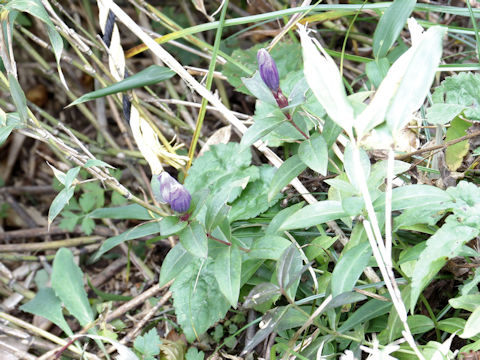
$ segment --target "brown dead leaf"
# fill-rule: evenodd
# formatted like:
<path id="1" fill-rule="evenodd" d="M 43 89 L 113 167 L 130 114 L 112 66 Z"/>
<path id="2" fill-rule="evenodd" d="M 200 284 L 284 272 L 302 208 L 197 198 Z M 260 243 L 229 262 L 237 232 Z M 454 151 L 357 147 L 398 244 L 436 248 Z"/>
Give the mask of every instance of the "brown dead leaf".
<path id="1" fill-rule="evenodd" d="M 230 125 L 223 127 L 214 132 L 206 142 L 202 148 L 198 156 L 199 158 L 204 153 L 209 150 L 210 146 L 222 143 L 222 144 L 226 144 L 230 140 L 231 134 L 231 125 Z"/>

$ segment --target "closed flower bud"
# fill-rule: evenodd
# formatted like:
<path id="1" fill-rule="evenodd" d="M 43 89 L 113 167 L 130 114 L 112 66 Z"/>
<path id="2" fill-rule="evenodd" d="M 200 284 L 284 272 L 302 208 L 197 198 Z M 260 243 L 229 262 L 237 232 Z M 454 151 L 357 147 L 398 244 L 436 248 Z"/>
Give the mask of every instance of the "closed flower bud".
<path id="1" fill-rule="evenodd" d="M 177 212 L 185 212 L 189 209 L 191 200 L 191 196 L 189 192 L 185 189 L 186 188 L 166 172 L 164 171 L 157 177 L 160 189 L 157 192 L 154 188 L 154 192 L 157 196 L 159 201 L 168 203 L 170 205 L 171 209 Z"/>
<path id="2" fill-rule="evenodd" d="M 267 50 L 261 48 L 257 53 L 257 59 L 259 68 L 260 76 L 264 82 L 272 92 L 277 92 L 279 89 L 279 76 L 277 67 L 274 60 Z"/>

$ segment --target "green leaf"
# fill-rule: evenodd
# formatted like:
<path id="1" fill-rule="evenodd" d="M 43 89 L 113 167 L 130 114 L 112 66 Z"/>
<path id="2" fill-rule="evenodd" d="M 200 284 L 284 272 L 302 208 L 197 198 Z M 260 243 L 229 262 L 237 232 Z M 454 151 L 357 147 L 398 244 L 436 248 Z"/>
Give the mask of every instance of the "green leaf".
<path id="1" fill-rule="evenodd" d="M 62 311 L 62 304 L 60 299 L 55 294 L 54 290 L 51 288 L 41 288 L 32 300 L 25 304 L 20 306 L 20 310 L 44 317 L 56 325 L 61 329 L 69 336 L 74 335 L 64 318 Z"/>
<path id="2" fill-rule="evenodd" d="M 328 221 L 339 219 L 347 215 L 343 209 L 341 202 L 337 201 L 326 200 L 314 204 L 308 205 L 292 214 L 281 226 L 279 230 L 289 230 L 302 228 L 306 228 L 320 224 L 326 223 Z"/>
<path id="3" fill-rule="evenodd" d="M 15 106 L 19 115 L 20 119 L 23 123 L 26 123 L 28 119 L 27 103 L 25 95 L 18 81 L 13 74 L 9 73 L 8 76 L 9 88 L 12 99 Z"/>
<path id="4" fill-rule="evenodd" d="M 79 200 L 79 204 L 81 208 L 84 213 L 87 213 L 94 208 L 96 201 L 95 197 L 90 193 L 85 193 L 81 195 Z"/>
<path id="5" fill-rule="evenodd" d="M 447 147 L 445 154 L 445 161 L 450 171 L 456 171 L 461 165 L 465 156 L 468 152 L 470 147 L 468 142 L 470 141 L 466 140 Z M 459 118 L 455 118 L 452 122 L 446 133 L 446 142 L 459 138 L 466 135 L 468 128 L 473 125 L 469 122 Z"/>
<path id="6" fill-rule="evenodd" d="M 389 70 L 390 64 L 387 58 L 383 57 L 378 59 L 370 61 L 371 62 L 366 63 L 365 68 L 366 73 L 369 79 L 373 84 L 374 88 L 378 88 L 380 84 L 385 77 Z M 377 29 L 378 31 L 378 26 Z"/>
<path id="7" fill-rule="evenodd" d="M 342 293 L 351 291 L 367 265 L 372 253 L 372 252 L 369 242 L 363 242 L 347 250 L 342 256 L 336 265 L 332 273 L 331 285 L 332 291 L 332 296 L 336 296 Z"/>
<path id="8" fill-rule="evenodd" d="M 278 169 L 273 177 L 268 194 L 268 199 L 270 200 L 274 198 L 280 190 L 292 181 L 296 177 L 302 173 L 306 168 L 305 164 L 301 161 L 298 155 L 293 155 L 284 162 Z"/>
<path id="9" fill-rule="evenodd" d="M 148 332 L 143 335 L 137 337 L 134 342 L 134 346 L 135 350 L 136 350 L 142 354 L 145 360 L 149 359 L 153 360 L 155 355 L 160 355 L 160 346 L 162 343 L 158 334 L 156 328 L 151 328 Z"/>
<path id="10" fill-rule="evenodd" d="M 418 334 L 422 334 L 426 333 L 434 328 L 435 326 L 432 320 L 426 316 L 424 315 L 410 315 L 412 316 L 408 316 L 407 321 L 408 324 L 412 334 L 414 335 Z"/>
<path id="11" fill-rule="evenodd" d="M 455 108 L 462 108 L 466 118 L 475 121 L 480 120 L 480 101 L 478 97 L 478 94 L 480 90 L 480 75 L 469 72 L 462 72 L 456 75 L 448 77 L 442 81 L 441 85 L 436 88 L 432 96 L 432 99 L 434 104 L 431 108 L 427 110 L 427 119 L 429 118 L 429 114 L 435 107 L 436 104 L 451 106 L 451 108 L 442 108 L 444 110 L 443 118 L 447 118 L 451 116 Z M 442 119 L 442 114 L 439 114 L 439 118 Z"/>
<path id="12" fill-rule="evenodd" d="M 414 307 L 421 292 L 437 273 L 445 264 L 449 258 L 457 256 L 461 250 L 463 245 L 474 237 L 478 235 L 479 230 L 456 222 L 455 218 L 452 214 L 447 219 L 445 224 L 432 236 L 427 241 L 427 247 L 420 255 L 415 267 L 412 278 L 412 290 L 410 302 L 410 308 L 413 312 Z"/>
<path id="13" fill-rule="evenodd" d="M 73 255 L 71 251 L 65 248 L 60 248 L 57 252 L 53 264 L 51 283 L 56 295 L 63 303 L 66 308 L 79 322 L 81 326 L 85 326 L 94 320 L 92 311 L 84 287 L 83 273 L 74 261 Z"/>
<path id="14" fill-rule="evenodd" d="M 273 105 L 277 105 L 276 101 L 273 96 L 271 91 L 264 82 L 261 78 L 259 71 L 256 71 L 253 77 L 247 78 L 243 77 L 241 79 L 243 83 L 250 93 L 258 99 L 262 101 Z"/>
<path id="15" fill-rule="evenodd" d="M 91 167 L 105 167 L 113 169 L 115 169 L 114 167 L 103 161 L 98 159 L 89 159 L 84 165 L 84 167 L 88 168 Z"/>
<path id="16" fill-rule="evenodd" d="M 150 213 L 147 209 L 137 204 L 132 204 L 128 205 L 115 207 L 102 208 L 96 209 L 89 214 L 88 216 L 92 218 L 99 218 L 122 219 L 147 220 L 151 220 L 154 215 Z"/>
<path id="17" fill-rule="evenodd" d="M 157 65 L 151 65 L 149 67 L 114 84 L 98 90 L 83 95 L 70 104 L 69 106 L 77 105 L 81 103 L 102 97 L 120 92 L 124 92 L 128 90 L 140 87 L 153 85 L 157 83 L 171 78 L 176 73 L 168 68 Z"/>
<path id="18" fill-rule="evenodd" d="M 280 289 L 277 285 L 270 283 L 260 283 L 253 288 L 245 299 L 243 306 L 245 308 L 253 308 L 269 301 L 274 297 L 280 295 Z"/>
<path id="19" fill-rule="evenodd" d="M 395 93 L 386 113 L 387 126 L 394 135 L 410 121 L 411 114 L 419 108 L 424 102 L 426 96 L 429 91 L 441 57 L 442 51 L 442 40 L 446 30 L 445 28 L 438 26 L 433 26 L 423 33 L 417 43 L 410 49 L 405 54 L 410 57 L 407 64 Z M 395 70 L 395 64 L 390 68 Z M 407 54 L 410 50 L 412 54 Z"/>
<path id="20" fill-rule="evenodd" d="M 186 269 L 191 262 L 196 258 L 188 252 L 182 245 L 181 243 L 177 243 L 168 253 L 162 263 L 160 274 L 159 286 L 163 286 L 173 279 Z"/>
<path id="21" fill-rule="evenodd" d="M 376 58 L 384 58 L 400 34 L 407 20 L 414 8 L 417 0 L 395 0 L 393 4 L 386 9 L 379 21 L 374 33 L 373 40 L 373 53 Z"/>
<path id="22" fill-rule="evenodd" d="M 399 187 L 392 190 L 392 211 L 412 209 L 422 206 L 429 206 L 438 210 L 442 210 L 452 206 L 452 197 L 445 191 L 436 187 L 422 184 L 416 184 Z M 376 211 L 382 211 L 385 207 L 385 195 L 383 194 L 373 204 Z"/>
<path id="23" fill-rule="evenodd" d="M 261 259 L 265 259 L 278 260 L 282 254 L 292 243 L 283 237 L 274 235 L 267 235 L 257 239 L 254 239 L 252 245 L 250 249 L 249 256 L 255 258 Z"/>
<path id="24" fill-rule="evenodd" d="M 273 166 L 264 165 L 259 168 L 260 178 L 253 182 L 250 182 L 240 195 L 231 205 L 232 207 L 228 216 L 231 222 L 239 220 L 247 220 L 253 218 L 266 211 L 278 201 L 281 196 L 280 194 L 269 200 L 268 197 L 268 192 L 273 178 L 277 170 Z"/>
<path id="25" fill-rule="evenodd" d="M 389 312 L 392 308 L 392 303 L 388 301 L 383 301 L 375 299 L 371 299 L 357 309 L 338 329 L 338 332 L 344 333 L 358 325 L 363 324 L 369 320 L 376 318 Z"/>
<path id="26" fill-rule="evenodd" d="M 442 125 L 448 123 L 458 116 L 458 115 L 462 113 L 466 107 L 463 105 L 455 104 L 451 104 L 437 103 L 439 104 L 434 104 L 429 108 L 427 110 L 427 114 L 426 118 L 429 123 L 437 125 Z"/>
<path id="27" fill-rule="evenodd" d="M 12 131 L 16 126 L 14 125 L 7 125 L 3 127 L 0 127 L 0 147 L 5 142 Z"/>
<path id="28" fill-rule="evenodd" d="M 119 235 L 110 238 L 104 241 L 102 245 L 98 251 L 93 255 L 90 261 L 93 262 L 97 261 L 103 254 L 107 252 L 113 248 L 126 241 L 139 238 L 150 235 L 160 233 L 160 226 L 158 221 L 154 221 L 141 224 L 135 227 L 130 229 Z"/>
<path id="29" fill-rule="evenodd" d="M 292 214 L 301 209 L 304 204 L 303 202 L 299 202 L 301 203 L 294 204 L 278 212 L 269 223 L 265 232 L 266 235 L 273 235 L 282 234 L 284 231 L 279 230 L 282 225 Z"/>
<path id="30" fill-rule="evenodd" d="M 74 194 L 75 188 L 73 187 L 69 187 L 61 190 L 53 200 L 49 209 L 48 218 L 48 224 L 51 224 L 56 217 L 68 203 L 71 198 Z"/>
<path id="31" fill-rule="evenodd" d="M 310 168 L 315 171 L 323 175 L 327 175 L 328 153 L 327 144 L 322 135 L 318 134 L 313 134 L 309 139 L 302 142 L 299 147 L 298 152 L 301 161 Z"/>
<path id="32" fill-rule="evenodd" d="M 284 114 L 280 110 L 276 109 L 275 110 L 261 117 L 257 115 L 258 117 L 252 126 L 251 125 L 243 135 L 241 141 L 241 145 L 245 147 L 250 146 L 258 140 L 269 134 L 287 121 Z M 259 111 L 262 108 L 258 108 Z"/>
<path id="33" fill-rule="evenodd" d="M 354 145 L 352 145 L 350 141 L 345 148 L 344 157 L 344 165 L 345 171 L 350 182 L 356 189 L 358 191 L 360 191 L 358 180 L 361 175 L 356 172 L 357 165 L 358 161 L 354 155 Z M 370 176 L 371 166 L 369 158 L 367 154 L 363 149 L 359 148 L 358 150 L 360 155 L 360 166 L 363 171 L 363 177 L 367 179 Z"/>
<path id="34" fill-rule="evenodd" d="M 463 331 L 462 335 L 460 335 L 461 338 L 468 339 L 473 337 L 480 333 L 480 307 L 477 307 L 472 313 L 469 317 L 466 322 L 464 331 Z"/>
<path id="35" fill-rule="evenodd" d="M 465 295 L 455 298 L 449 299 L 449 303 L 453 308 L 458 309 L 463 309 L 472 312 L 479 307 L 480 307 L 480 294 L 468 294 L 470 295 Z"/>
<path id="36" fill-rule="evenodd" d="M 188 341 L 194 340 L 205 332 L 217 321 L 225 316 L 230 306 L 228 302 L 221 293 L 214 275 L 213 264 L 208 260 L 198 259 L 189 265 L 177 278 L 171 288 L 173 295 L 174 305 L 177 321 L 181 326 Z"/>
<path id="37" fill-rule="evenodd" d="M 278 260 L 276 269 L 277 273 L 277 280 L 279 285 L 281 289 L 287 293 L 290 299 L 294 300 L 295 298 L 297 288 L 299 283 L 303 268 L 302 263 L 303 265 L 302 259 L 300 253 L 295 244 L 291 244 L 283 253 L 279 260 Z"/>
<path id="38" fill-rule="evenodd" d="M 439 330 L 447 332 L 451 334 L 457 332 L 461 335 L 463 331 L 465 326 L 466 320 L 461 318 L 453 317 L 449 318 L 438 321 L 438 328 Z"/>
<path id="39" fill-rule="evenodd" d="M 206 258 L 208 254 L 208 241 L 205 230 L 200 223 L 196 221 L 191 223 L 184 229 L 179 233 L 179 238 L 181 243 L 188 252 L 197 257 Z"/>
<path id="40" fill-rule="evenodd" d="M 196 348 L 193 347 L 189 348 L 185 356 L 185 360 L 204 360 L 205 356 L 204 352 L 202 351 L 200 351 Z"/>
<path id="41" fill-rule="evenodd" d="M 86 235 L 90 235 L 92 233 L 96 226 L 95 221 L 88 217 L 84 217 L 82 220 L 81 225 L 82 230 Z"/>
<path id="42" fill-rule="evenodd" d="M 219 288 L 232 307 L 236 308 L 240 291 L 241 268 L 242 262 L 242 254 L 238 247 L 234 245 L 229 246 L 223 246 L 216 256 L 214 263 L 214 272 Z"/>
<path id="43" fill-rule="evenodd" d="M 160 221 L 160 233 L 162 237 L 167 237 L 176 234 L 185 228 L 188 224 L 186 221 L 180 221 L 180 219 L 176 216 L 167 216 Z"/>

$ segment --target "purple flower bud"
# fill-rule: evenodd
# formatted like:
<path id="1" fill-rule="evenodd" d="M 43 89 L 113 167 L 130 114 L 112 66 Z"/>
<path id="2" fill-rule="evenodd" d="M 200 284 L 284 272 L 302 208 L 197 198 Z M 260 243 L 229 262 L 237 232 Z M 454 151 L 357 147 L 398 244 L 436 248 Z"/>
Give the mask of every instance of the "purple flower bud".
<path id="1" fill-rule="evenodd" d="M 267 50 L 261 48 L 257 53 L 257 60 L 259 68 L 260 75 L 262 79 L 269 89 L 276 93 L 279 88 L 279 76 L 277 67 L 274 60 Z"/>
<path id="2" fill-rule="evenodd" d="M 189 209 L 191 200 L 191 196 L 189 192 L 185 189 L 186 188 L 166 172 L 164 170 L 158 177 L 160 188 L 160 193 L 159 191 L 160 199 L 158 200 L 168 203 L 172 209 L 177 212 L 185 212 Z"/>

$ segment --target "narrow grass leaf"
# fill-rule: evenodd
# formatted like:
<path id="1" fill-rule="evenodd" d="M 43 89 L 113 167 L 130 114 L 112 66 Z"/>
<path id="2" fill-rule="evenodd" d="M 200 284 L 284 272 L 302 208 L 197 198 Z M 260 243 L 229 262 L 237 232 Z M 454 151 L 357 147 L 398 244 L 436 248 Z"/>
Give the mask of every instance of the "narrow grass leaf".
<path id="1" fill-rule="evenodd" d="M 332 294 L 334 297 L 343 293 L 351 291 L 367 265 L 371 255 L 372 251 L 368 242 L 363 242 L 349 249 L 342 256 L 336 265 L 332 273 L 332 278 L 331 282 Z"/>
<path id="2" fill-rule="evenodd" d="M 392 5 L 387 8 L 379 21 L 374 33 L 373 40 L 373 53 L 376 58 L 381 58 L 385 56 L 399 36 L 407 20 L 414 8 L 417 0 L 395 0 Z"/>
<path id="3" fill-rule="evenodd" d="M 12 99 L 14 104 L 16 108 L 21 121 L 24 123 L 26 123 L 28 119 L 27 103 L 25 95 L 18 81 L 13 74 L 9 73 L 8 76 L 9 88 Z"/>
<path id="4" fill-rule="evenodd" d="M 5 142 L 12 131 L 15 127 L 15 125 L 7 125 L 5 126 L 0 128 L 0 146 Z"/>
<path id="5" fill-rule="evenodd" d="M 289 158 L 279 167 L 272 180 L 268 194 L 268 201 L 271 201 L 280 190 L 288 184 L 292 180 L 299 175 L 306 169 L 306 165 L 301 161 L 298 155 L 294 155 Z"/>
<path id="6" fill-rule="evenodd" d="M 242 263 L 242 256 L 241 252 L 237 246 L 233 245 L 231 246 L 225 246 L 217 253 L 214 264 L 214 273 L 220 290 L 232 307 L 236 308 L 237 306 L 240 290 L 241 269 Z"/>
<path id="7" fill-rule="evenodd" d="M 81 270 L 75 262 L 71 251 L 65 248 L 62 248 L 57 251 L 53 264 L 51 283 L 56 295 L 63 303 L 66 308 L 79 322 L 81 326 L 85 326 L 94 320 L 93 315 L 84 286 L 83 274 Z"/>
<path id="8" fill-rule="evenodd" d="M 117 207 L 101 208 L 93 210 L 88 216 L 92 218 L 98 218 L 121 219 L 147 220 L 152 220 L 153 214 L 148 212 L 149 211 L 140 205 L 136 204 L 129 204 L 131 205 L 119 206 Z"/>
<path id="9" fill-rule="evenodd" d="M 66 187 L 59 192 L 52 202 L 50 208 L 49 207 L 48 220 L 48 224 L 51 224 L 53 221 L 68 203 L 71 198 L 74 194 L 74 187 Z"/>
<path id="10" fill-rule="evenodd" d="M 281 225 L 280 230 L 289 230 L 302 228 L 306 228 L 327 222 L 327 221 L 336 220 L 347 216 L 340 201 L 325 200 L 314 204 L 308 205 L 293 214 Z"/>
<path id="11" fill-rule="evenodd" d="M 310 168 L 315 171 L 323 175 L 327 175 L 328 155 L 328 151 L 327 144 L 322 135 L 318 134 L 314 134 L 313 136 L 306 140 L 301 143 L 298 150 L 298 154 L 302 162 Z"/>
<path id="12" fill-rule="evenodd" d="M 153 85 L 157 83 L 171 78 L 175 73 L 168 68 L 156 65 L 152 65 L 147 68 L 116 83 L 101 89 L 85 94 L 70 104 L 69 106 L 77 105 L 81 103 L 102 97 L 120 92 L 123 92 L 135 88 Z"/>
<path id="13" fill-rule="evenodd" d="M 375 299 L 371 299 L 366 303 L 359 308 L 338 328 L 338 332 L 343 333 L 359 325 L 364 323 L 369 320 L 376 318 L 389 312 L 392 308 L 392 303 L 388 301 L 383 301 Z"/>

